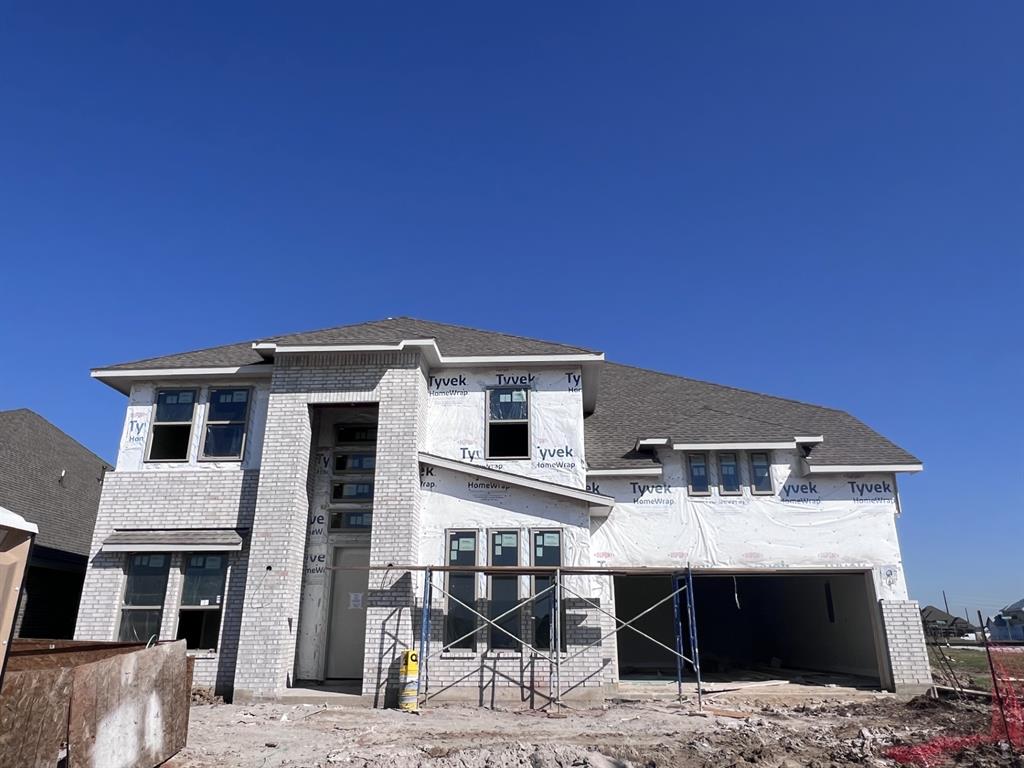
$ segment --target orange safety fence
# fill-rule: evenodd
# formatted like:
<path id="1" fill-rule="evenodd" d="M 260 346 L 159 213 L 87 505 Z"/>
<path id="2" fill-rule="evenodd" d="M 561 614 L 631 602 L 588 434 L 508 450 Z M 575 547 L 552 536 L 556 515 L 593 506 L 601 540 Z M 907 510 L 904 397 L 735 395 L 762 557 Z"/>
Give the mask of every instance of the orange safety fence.
<path id="1" fill-rule="evenodd" d="M 945 764 L 954 756 L 966 749 L 987 744 L 1008 743 L 1013 750 L 1024 751 L 1024 647 L 990 645 L 991 663 L 994 676 L 990 675 L 992 698 L 989 722 L 985 729 L 977 733 L 954 736 L 941 736 L 920 744 L 899 746 L 888 749 L 885 755 L 899 763 L 932 768 Z"/>

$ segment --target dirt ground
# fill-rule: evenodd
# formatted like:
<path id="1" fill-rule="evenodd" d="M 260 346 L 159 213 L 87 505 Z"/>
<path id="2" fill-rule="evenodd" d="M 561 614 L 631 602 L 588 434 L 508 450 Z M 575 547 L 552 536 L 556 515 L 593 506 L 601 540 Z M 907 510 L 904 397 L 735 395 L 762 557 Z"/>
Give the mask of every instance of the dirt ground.
<path id="1" fill-rule="evenodd" d="M 638 701 L 567 709 L 565 719 L 550 718 L 541 712 L 526 710 L 492 710 L 466 706 L 432 706 L 419 714 L 361 708 L 276 704 L 245 705 L 199 704 L 193 707 L 188 748 L 166 765 L 176 768 L 250 767 L 365 768 L 470 768 L 524 766 L 531 768 L 696 767 L 764 766 L 774 768 L 895 765 L 882 754 L 888 746 L 926 741 L 934 736 L 973 733 L 988 727 L 988 704 L 915 699 L 908 704 L 883 693 L 857 702 L 805 698 L 802 703 L 747 697 L 715 698 L 710 705 L 745 717 L 699 716 L 689 704 Z M 951 765 L 1024 768 L 1024 759 L 996 746 L 983 746 L 957 755 Z"/>

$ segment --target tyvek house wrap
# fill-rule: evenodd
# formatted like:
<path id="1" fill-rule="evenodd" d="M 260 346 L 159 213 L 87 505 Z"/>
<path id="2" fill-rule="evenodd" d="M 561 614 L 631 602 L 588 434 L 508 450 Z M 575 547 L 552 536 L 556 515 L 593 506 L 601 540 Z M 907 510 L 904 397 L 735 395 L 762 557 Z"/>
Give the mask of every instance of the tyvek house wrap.
<path id="1" fill-rule="evenodd" d="M 429 373 L 424 449 L 427 453 L 579 488 L 585 486 L 585 470 L 581 376 L 580 368 L 529 370 L 436 370 Z M 487 389 L 501 386 L 523 387 L 529 391 L 530 459 L 486 459 Z"/>
<path id="2" fill-rule="evenodd" d="M 742 496 L 691 496 L 686 493 L 682 454 L 671 452 L 662 453 L 663 473 L 662 477 L 604 478 L 590 488 L 617 499 L 610 516 L 592 521 L 591 550 L 594 565 L 663 566 L 686 566 L 731 569 L 812 568 L 900 569 L 900 552 L 895 525 L 896 502 L 894 482 L 891 475 L 804 477 L 795 473 L 796 455 L 777 451 L 772 469 L 774 489 L 773 495 L 753 495 L 747 487 Z M 903 599 L 907 598 L 901 574 L 886 596 Z"/>

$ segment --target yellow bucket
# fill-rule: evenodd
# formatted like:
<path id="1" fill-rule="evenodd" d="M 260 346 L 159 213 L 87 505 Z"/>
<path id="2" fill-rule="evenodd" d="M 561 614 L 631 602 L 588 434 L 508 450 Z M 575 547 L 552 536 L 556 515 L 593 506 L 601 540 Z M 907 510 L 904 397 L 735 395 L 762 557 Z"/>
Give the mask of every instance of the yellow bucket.
<path id="1" fill-rule="evenodd" d="M 404 711 L 418 711 L 418 688 L 419 664 L 418 651 L 407 650 L 403 652 L 400 668 L 400 681 L 399 708 Z"/>

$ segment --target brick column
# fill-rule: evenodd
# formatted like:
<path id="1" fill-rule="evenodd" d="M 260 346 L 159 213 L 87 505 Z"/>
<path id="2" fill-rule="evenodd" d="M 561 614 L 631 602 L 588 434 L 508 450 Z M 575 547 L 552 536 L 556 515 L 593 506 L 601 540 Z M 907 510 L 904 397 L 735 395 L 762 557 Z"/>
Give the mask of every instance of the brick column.
<path id="1" fill-rule="evenodd" d="M 376 566 L 392 564 L 419 564 L 420 504 L 418 446 L 426 395 L 425 377 L 419 367 L 412 369 L 391 369 L 381 382 L 375 478 L 373 522 L 371 536 L 370 564 Z M 422 584 L 422 574 L 376 570 L 369 573 L 363 688 L 363 695 L 373 695 L 376 707 L 391 704 L 397 694 L 399 665 L 402 651 L 414 648 L 413 615 L 417 601 L 416 594 Z"/>
<path id="2" fill-rule="evenodd" d="M 895 692 L 903 694 L 917 694 L 925 691 L 933 684 L 918 602 L 909 600 L 881 600 L 880 602 L 889 660 Z"/>

